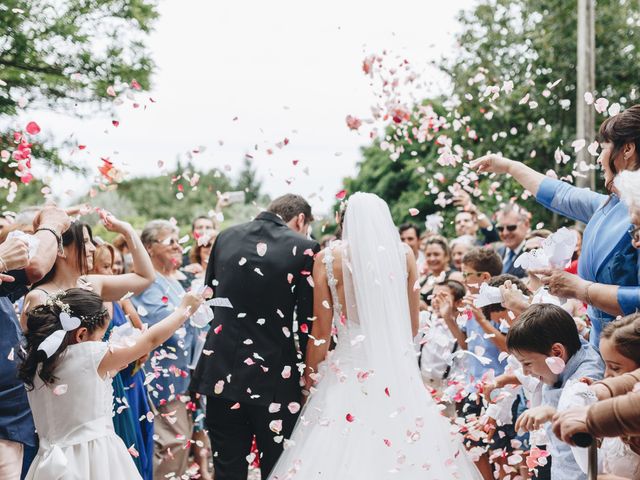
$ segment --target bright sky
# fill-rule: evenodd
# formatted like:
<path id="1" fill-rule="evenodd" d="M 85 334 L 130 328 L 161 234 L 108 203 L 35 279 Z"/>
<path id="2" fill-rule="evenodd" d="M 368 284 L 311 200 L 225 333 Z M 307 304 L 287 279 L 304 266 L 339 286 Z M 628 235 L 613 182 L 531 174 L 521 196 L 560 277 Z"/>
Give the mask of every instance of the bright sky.
<path id="1" fill-rule="evenodd" d="M 446 88 L 446 83 L 427 63 L 452 54 L 458 25 L 455 18 L 460 9 L 471 7 L 473 0 L 433 1 L 327 0 L 316 5 L 297 0 L 216 2 L 209 0 L 164 0 L 160 5 L 160 18 L 148 43 L 157 66 L 152 91 L 137 94 L 137 100 L 148 108 L 133 109 L 130 100 L 118 108 L 115 117 L 101 115 L 83 120 L 38 112 L 38 124 L 59 139 L 73 138 L 88 148 L 71 156 L 96 167 L 100 157 L 108 157 L 134 175 L 158 175 L 158 160 L 172 166 L 178 156 L 204 145 L 205 151 L 194 156 L 194 163 L 202 168 L 225 167 L 232 176 L 238 173 L 245 153 L 260 147 L 254 161 L 267 193 L 273 196 L 291 191 L 306 196 L 319 214 L 331 205 L 344 177 L 355 173 L 361 146 L 369 143 L 368 138 L 346 128 L 345 115 L 369 116 L 375 98 L 361 67 L 363 58 L 370 53 L 381 53 L 384 49 L 404 56 L 434 81 L 433 91 Z M 52 187 L 65 203 L 88 189 L 89 180 L 60 174 L 52 179 Z M 268 156 L 265 149 L 288 137 L 290 144 Z M 121 121 L 117 129 L 110 124 L 113 117 Z"/>

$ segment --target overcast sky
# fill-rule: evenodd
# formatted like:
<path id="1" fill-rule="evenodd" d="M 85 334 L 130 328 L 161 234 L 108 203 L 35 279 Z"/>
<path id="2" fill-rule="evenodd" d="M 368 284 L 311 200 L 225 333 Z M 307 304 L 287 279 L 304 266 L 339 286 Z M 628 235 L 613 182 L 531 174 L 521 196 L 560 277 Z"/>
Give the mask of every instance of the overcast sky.
<path id="1" fill-rule="evenodd" d="M 239 171 L 244 155 L 259 144 L 260 150 L 254 161 L 267 193 L 276 195 L 291 191 L 307 196 L 319 213 L 328 208 L 344 176 L 355 174 L 360 146 L 368 144 L 368 138 L 346 128 L 345 115 L 368 116 L 375 99 L 367 77 L 361 71 L 363 57 L 386 50 L 405 56 L 433 83 L 433 90 L 447 87 L 443 79 L 427 66 L 429 61 L 454 53 L 457 12 L 471 6 L 474 0 L 431 1 L 329 0 L 314 4 L 297 0 L 257 1 L 165 0 L 160 3 L 160 17 L 148 42 L 157 67 L 151 92 L 138 94 L 138 101 L 147 108 L 133 109 L 130 101 L 117 108 L 118 128 L 111 126 L 112 116 L 99 116 L 84 120 L 38 112 L 38 121 L 45 132 L 52 132 L 58 139 L 73 138 L 88 148 L 72 157 L 97 167 L 100 157 L 109 157 L 134 175 L 159 174 L 158 161 L 171 165 L 178 155 L 203 146 L 207 149 L 193 157 L 197 166 L 226 168 L 232 177 Z M 85 192 L 90 181 L 65 175 L 52 179 L 53 191 L 67 198 Z M 271 156 L 264 154 L 265 149 L 287 137 L 291 143 Z"/>

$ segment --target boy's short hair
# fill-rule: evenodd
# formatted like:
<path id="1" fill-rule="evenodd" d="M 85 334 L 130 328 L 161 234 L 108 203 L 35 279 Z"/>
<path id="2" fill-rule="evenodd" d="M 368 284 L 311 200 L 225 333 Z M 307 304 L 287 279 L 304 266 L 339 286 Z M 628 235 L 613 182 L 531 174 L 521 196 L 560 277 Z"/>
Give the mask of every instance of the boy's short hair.
<path id="1" fill-rule="evenodd" d="M 574 318 L 564 309 L 556 305 L 543 303 L 532 305 L 522 313 L 520 317 L 509 330 L 506 340 L 508 351 L 535 352 L 548 355 L 554 343 L 561 343 L 567 350 L 570 358 L 581 348 L 580 338 Z"/>
<path id="2" fill-rule="evenodd" d="M 522 280 L 510 274 L 503 274 L 492 277 L 487 283 L 488 285 L 494 287 L 500 287 L 508 280 L 520 290 L 523 294 L 528 296 L 530 292 Z M 496 312 L 501 312 L 507 310 L 499 303 L 482 306 L 482 312 L 489 321 L 491 313 Z"/>
<path id="3" fill-rule="evenodd" d="M 449 279 L 442 282 L 438 283 L 434 286 L 441 286 L 448 287 L 452 294 L 455 302 L 462 300 L 466 294 L 466 289 L 463 284 L 456 280 Z"/>
<path id="4" fill-rule="evenodd" d="M 503 265 L 502 260 L 496 251 L 491 248 L 479 247 L 475 247 L 470 250 L 463 256 L 462 263 L 467 265 L 478 272 L 488 272 L 493 277 L 500 275 L 502 272 Z"/>

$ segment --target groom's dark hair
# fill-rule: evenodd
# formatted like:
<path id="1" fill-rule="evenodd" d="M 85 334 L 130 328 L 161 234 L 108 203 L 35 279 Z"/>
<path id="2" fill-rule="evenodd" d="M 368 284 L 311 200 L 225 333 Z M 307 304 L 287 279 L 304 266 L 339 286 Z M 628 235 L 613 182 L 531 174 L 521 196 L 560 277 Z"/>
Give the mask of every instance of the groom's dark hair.
<path id="1" fill-rule="evenodd" d="M 267 210 L 279 216 L 287 223 L 293 218 L 302 213 L 305 215 L 305 223 L 313 222 L 313 217 L 310 206 L 306 200 L 301 196 L 293 194 L 285 194 L 272 201 Z"/>

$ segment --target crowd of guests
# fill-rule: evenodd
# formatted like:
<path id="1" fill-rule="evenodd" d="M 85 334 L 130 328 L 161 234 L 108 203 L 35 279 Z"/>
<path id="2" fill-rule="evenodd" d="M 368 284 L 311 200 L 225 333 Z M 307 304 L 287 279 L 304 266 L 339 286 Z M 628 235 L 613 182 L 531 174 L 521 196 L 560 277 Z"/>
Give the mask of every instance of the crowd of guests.
<path id="1" fill-rule="evenodd" d="M 488 155 L 470 163 L 478 173 L 512 176 L 546 208 L 573 221 L 575 245 L 564 265 L 528 268 L 520 259 L 547 244 L 554 232 L 530 227 L 536 223 L 523 204 L 508 202 L 491 215 L 483 214 L 464 190 L 455 192 L 455 238 L 449 239 L 410 223 L 399 226 L 399 238 L 413 250 L 420 274 L 421 326 L 415 340 L 417 357 L 425 384 L 453 424 L 465 434 L 467 447 L 484 478 L 517 478 L 586 479 L 586 451 L 575 447 L 577 433 L 600 439 L 600 479 L 640 479 L 640 394 L 635 389 L 640 379 L 640 282 L 639 277 L 640 209 L 640 106 L 634 106 L 606 120 L 600 128 L 600 163 L 605 176 L 606 194 L 580 189 L 498 155 Z M 93 236 L 91 227 L 75 217 L 79 213 L 50 206 L 25 211 L 0 227 L 0 478 L 23 479 L 37 451 L 37 437 L 24 383 L 33 387 L 35 375 L 46 383 L 53 380 L 52 366 L 28 345 L 40 334 L 37 319 L 55 310 L 66 332 L 57 300 L 64 298 L 73 303 L 78 288 L 87 290 L 102 302 L 97 320 L 76 335 L 75 342 L 123 336 L 150 335 L 146 350 L 124 345 L 128 366 L 113 376 L 113 426 L 128 450 L 142 479 L 212 478 L 209 462 L 212 453 L 203 424 L 205 399 L 189 391 L 190 376 L 203 350 L 207 327 L 175 317 L 176 310 L 190 316 L 202 300 L 185 292 L 201 292 L 218 225 L 209 215 L 195 218 L 188 247 L 180 237 L 178 227 L 169 220 L 152 220 L 139 234 L 127 223 L 101 211 L 103 225 L 116 236 L 111 244 Z M 139 333 L 152 326 L 158 327 L 155 335 Z"/>
<path id="2" fill-rule="evenodd" d="M 588 463 L 586 450 L 575 447 L 576 433 L 608 438 L 600 446 L 600 479 L 640 478 L 640 459 L 637 438 L 640 395 L 634 391 L 640 377 L 637 348 L 640 343 L 640 287 L 637 249 L 640 243 L 640 125 L 640 105 L 608 119 L 600 126 L 601 163 L 607 194 L 581 189 L 528 168 L 526 164 L 490 154 L 469 164 L 478 173 L 511 176 L 547 208 L 575 222 L 573 254 L 562 265 L 542 266 L 520 261 L 523 255 L 550 244 L 553 231 L 530 228 L 537 223 L 525 207 L 514 202 L 503 204 L 490 218 L 482 214 L 464 191 L 456 193 L 453 200 L 459 211 L 455 218 L 455 238 L 449 239 L 411 223 L 399 226 L 400 238 L 412 248 L 421 274 L 421 329 L 416 341 L 424 384 L 442 404 L 443 411 L 465 433 L 467 446 L 484 478 L 540 478 L 565 479 L 587 478 Z M 492 286 L 499 297 L 486 297 Z"/>
<path id="3" fill-rule="evenodd" d="M 78 219 L 71 221 L 80 209 L 72 208 L 66 211 L 53 207 L 22 211 L 13 222 L 2 224 L 0 252 L 2 270 L 11 275 L 1 278 L 2 359 L 0 365 L 0 479 L 24 478 L 37 450 L 38 441 L 24 386 L 16 374 L 21 355 L 18 350 L 23 332 L 27 332 L 30 313 L 78 287 L 92 291 L 102 299 L 108 318 L 103 338 L 108 341 L 114 328 L 125 326 L 141 331 L 166 319 L 182 302 L 186 291 L 201 291 L 211 248 L 217 234 L 215 220 L 207 216 L 198 217 L 193 221 L 189 246 L 180 244 L 177 225 L 167 220 L 150 221 L 139 234 L 127 223 L 108 215 L 104 222 L 106 229 L 117 235 L 111 244 L 93 235 L 91 227 Z M 141 478 L 192 478 L 211 479 L 209 441 L 203 429 L 204 408 L 201 397 L 188 391 L 190 372 L 194 369 L 202 350 L 208 329 L 195 327 L 191 322 L 187 322 L 150 353 L 144 355 L 113 376 L 113 423 L 115 431 L 128 448 Z M 10 232 L 29 234 L 38 240 L 37 251 L 29 253 L 24 238 Z"/>

